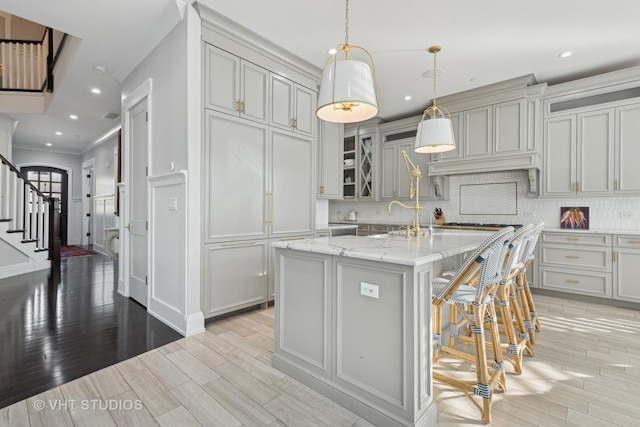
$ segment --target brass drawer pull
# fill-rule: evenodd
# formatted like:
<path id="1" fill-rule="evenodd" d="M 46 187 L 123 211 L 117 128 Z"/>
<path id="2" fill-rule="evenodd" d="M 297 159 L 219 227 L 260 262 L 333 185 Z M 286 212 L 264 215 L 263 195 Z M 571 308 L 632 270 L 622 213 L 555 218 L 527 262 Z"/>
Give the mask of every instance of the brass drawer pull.
<path id="1" fill-rule="evenodd" d="M 636 244 L 640 244 L 640 240 L 628 240 L 628 243 Z"/>
<path id="2" fill-rule="evenodd" d="M 578 237 L 566 237 L 566 240 L 571 241 L 578 241 L 581 239 Z"/>
<path id="3" fill-rule="evenodd" d="M 564 256 L 569 259 L 578 259 L 580 258 L 579 256 L 569 255 Z"/>
<path id="4" fill-rule="evenodd" d="M 579 284 L 580 282 L 576 280 L 572 280 L 568 279 L 564 281 L 568 282 L 566 283 Z"/>
<path id="5" fill-rule="evenodd" d="M 252 245 L 258 243 L 255 241 L 247 241 L 243 242 L 234 242 L 226 243 L 222 244 L 222 246 L 227 247 L 237 246 Z"/>

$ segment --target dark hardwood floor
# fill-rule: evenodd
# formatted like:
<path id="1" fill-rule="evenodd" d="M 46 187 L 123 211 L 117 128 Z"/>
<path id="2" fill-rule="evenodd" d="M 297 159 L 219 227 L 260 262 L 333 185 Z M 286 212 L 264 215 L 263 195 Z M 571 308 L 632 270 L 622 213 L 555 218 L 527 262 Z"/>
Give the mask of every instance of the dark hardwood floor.
<path id="1" fill-rule="evenodd" d="M 96 255 L 62 259 L 60 271 L 53 274 L 48 270 L 0 280 L 0 408 L 178 339 L 182 336 L 147 313 L 145 308 L 128 298 L 123 297 L 117 293 L 117 268 L 109 257 Z"/>

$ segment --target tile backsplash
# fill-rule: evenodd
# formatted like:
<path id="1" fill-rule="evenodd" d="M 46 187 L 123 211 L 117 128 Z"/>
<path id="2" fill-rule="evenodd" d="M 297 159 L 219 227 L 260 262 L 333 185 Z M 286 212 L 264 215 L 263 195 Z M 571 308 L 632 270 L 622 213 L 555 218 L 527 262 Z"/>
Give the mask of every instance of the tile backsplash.
<path id="1" fill-rule="evenodd" d="M 544 222 L 546 226 L 551 228 L 560 227 L 560 207 L 565 206 L 588 206 L 590 210 L 590 229 L 607 230 L 640 230 L 640 197 L 627 197 L 553 198 L 529 198 L 526 193 L 529 182 L 527 172 L 523 171 L 514 171 L 451 176 L 449 181 L 450 199 L 446 201 L 420 201 L 420 220 L 422 224 L 428 224 L 436 207 L 442 208 L 448 222 L 466 222 L 515 224 Z M 517 214 L 513 215 L 461 215 L 459 199 L 461 185 L 509 183 L 517 184 L 516 199 Z M 387 212 L 388 202 L 360 202 L 330 201 L 328 208 L 328 221 L 344 221 L 351 210 L 358 211 L 358 222 L 398 224 L 409 224 L 415 216 L 414 211 L 393 205 L 391 213 Z M 479 192 L 484 188 L 488 189 L 492 186 L 478 186 Z"/>

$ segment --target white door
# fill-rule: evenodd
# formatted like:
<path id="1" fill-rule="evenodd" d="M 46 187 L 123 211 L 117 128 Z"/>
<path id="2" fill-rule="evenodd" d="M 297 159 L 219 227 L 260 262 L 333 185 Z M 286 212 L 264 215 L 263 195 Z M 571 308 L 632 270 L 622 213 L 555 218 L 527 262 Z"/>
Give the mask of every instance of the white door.
<path id="1" fill-rule="evenodd" d="M 129 232 L 129 296 L 146 307 L 148 298 L 147 286 L 148 264 L 147 227 L 148 213 L 147 209 L 148 203 L 147 170 L 148 125 L 147 116 L 147 97 L 131 108 L 129 119 L 130 142 L 129 146 L 130 166 L 129 175 L 130 179 L 129 200 L 130 205 L 128 226 Z"/>

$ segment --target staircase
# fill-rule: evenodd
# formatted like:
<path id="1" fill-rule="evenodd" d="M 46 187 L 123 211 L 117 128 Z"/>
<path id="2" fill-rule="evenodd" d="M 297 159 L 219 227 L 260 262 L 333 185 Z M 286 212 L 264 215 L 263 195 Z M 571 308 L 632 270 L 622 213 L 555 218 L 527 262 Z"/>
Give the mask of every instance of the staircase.
<path id="1" fill-rule="evenodd" d="M 14 167 L 7 159 L 0 155 L 0 279 L 53 267 L 59 267 L 60 251 L 60 243 L 58 235 L 58 222 L 59 202 L 55 199 L 50 199 L 45 196 Z"/>

